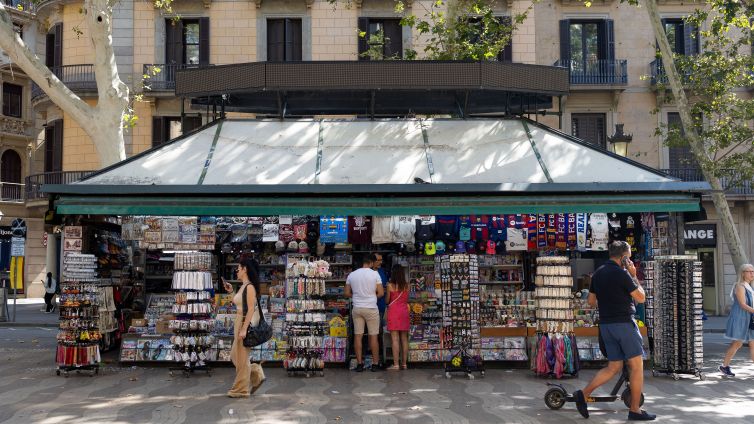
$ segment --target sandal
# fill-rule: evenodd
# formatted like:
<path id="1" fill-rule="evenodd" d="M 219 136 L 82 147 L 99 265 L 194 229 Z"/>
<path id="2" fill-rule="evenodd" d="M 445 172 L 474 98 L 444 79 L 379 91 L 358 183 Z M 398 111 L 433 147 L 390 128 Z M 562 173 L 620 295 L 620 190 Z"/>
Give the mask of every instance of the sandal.
<path id="1" fill-rule="evenodd" d="M 401 368 L 397 365 L 393 365 L 389 367 L 388 366 L 387 370 L 398 370 Z"/>
<path id="2" fill-rule="evenodd" d="M 405 370 L 407 369 L 407 365 L 405 364 L 401 365 L 400 364 L 400 368 L 401 370 Z"/>

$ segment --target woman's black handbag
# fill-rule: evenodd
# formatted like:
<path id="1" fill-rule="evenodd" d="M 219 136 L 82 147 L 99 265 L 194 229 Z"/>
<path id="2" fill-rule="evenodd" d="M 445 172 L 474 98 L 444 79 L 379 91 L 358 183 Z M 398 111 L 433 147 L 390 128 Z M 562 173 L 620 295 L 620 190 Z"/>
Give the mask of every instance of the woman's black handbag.
<path id="1" fill-rule="evenodd" d="M 269 340 L 272 336 L 272 328 L 265 320 L 261 308 L 260 298 L 257 293 L 257 306 L 259 313 L 259 320 L 258 325 L 254 326 L 249 325 L 246 336 L 243 340 L 243 345 L 246 347 L 254 347 L 262 344 Z M 243 314 L 244 320 L 248 311 L 246 292 L 247 288 L 244 288 L 243 296 Z"/>
<path id="2" fill-rule="evenodd" d="M 750 330 L 754 330 L 754 314 L 751 314 L 750 317 L 749 328 Z"/>

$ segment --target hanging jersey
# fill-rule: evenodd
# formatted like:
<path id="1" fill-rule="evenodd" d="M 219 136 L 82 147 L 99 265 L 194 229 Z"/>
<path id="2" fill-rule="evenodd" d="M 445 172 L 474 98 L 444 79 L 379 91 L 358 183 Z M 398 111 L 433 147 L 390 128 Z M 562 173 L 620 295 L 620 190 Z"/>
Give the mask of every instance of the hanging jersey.
<path id="1" fill-rule="evenodd" d="M 372 244 L 378 244 L 393 243 L 393 235 L 391 229 L 392 221 L 390 216 L 373 216 L 372 219 Z"/>
<path id="2" fill-rule="evenodd" d="M 436 216 L 435 223 L 436 221 L 435 228 L 436 237 L 441 239 L 450 240 L 458 240 L 457 231 L 457 223 L 458 221 L 456 216 L 448 215 L 444 216 Z"/>
<path id="3" fill-rule="evenodd" d="M 427 241 L 435 239 L 435 223 L 436 221 L 434 216 L 421 216 L 416 219 L 416 233 L 415 237 L 417 241 Z"/>
<path id="4" fill-rule="evenodd" d="M 368 216 L 352 216 L 348 218 L 348 242 L 354 244 L 367 244 L 371 242 L 372 230 L 372 218 Z"/>
<path id="5" fill-rule="evenodd" d="M 402 216 L 393 216 L 391 230 L 393 234 L 393 242 L 398 243 L 411 244 L 415 244 L 416 220 L 415 216 L 400 215 Z"/>
<path id="6" fill-rule="evenodd" d="M 491 215 L 488 220 L 488 229 L 489 239 L 495 241 L 504 241 L 506 238 L 506 225 L 503 216 L 499 215 Z"/>
<path id="7" fill-rule="evenodd" d="M 459 239 L 466 241 L 471 239 L 471 221 L 469 216 L 460 216 L 458 220 L 458 229 Z"/>
<path id="8" fill-rule="evenodd" d="M 471 239 L 478 241 L 483 240 L 489 240 L 489 231 L 488 227 L 489 223 L 489 216 L 485 215 L 473 215 L 470 217 L 471 225 Z"/>

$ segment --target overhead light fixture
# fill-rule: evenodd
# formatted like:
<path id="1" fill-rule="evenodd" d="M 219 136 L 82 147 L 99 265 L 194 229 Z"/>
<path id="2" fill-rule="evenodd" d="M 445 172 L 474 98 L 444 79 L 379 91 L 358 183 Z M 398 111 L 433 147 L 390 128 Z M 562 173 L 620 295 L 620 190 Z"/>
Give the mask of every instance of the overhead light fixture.
<path id="1" fill-rule="evenodd" d="M 616 124 L 616 127 L 614 135 L 608 138 L 608 142 L 612 145 L 614 153 L 623 157 L 627 157 L 628 147 L 632 140 L 632 135 L 628 134 L 624 134 L 623 130 L 624 124 Z"/>

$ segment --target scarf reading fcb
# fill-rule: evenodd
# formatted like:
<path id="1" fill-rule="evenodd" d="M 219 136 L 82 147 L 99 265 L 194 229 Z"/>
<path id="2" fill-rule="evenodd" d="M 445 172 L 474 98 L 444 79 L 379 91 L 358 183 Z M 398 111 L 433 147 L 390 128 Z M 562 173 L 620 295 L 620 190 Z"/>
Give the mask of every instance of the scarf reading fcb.
<path id="1" fill-rule="evenodd" d="M 527 217 L 528 242 L 527 245 L 528 250 L 537 250 L 537 214 L 528 214 Z"/>
<path id="2" fill-rule="evenodd" d="M 556 229 L 556 240 L 555 244 L 556 248 L 560 249 L 564 249 L 567 247 L 566 234 L 566 227 L 567 227 L 565 214 L 561 213 L 557 214 Z"/>
<path id="3" fill-rule="evenodd" d="M 547 247 L 547 236 L 546 232 L 547 226 L 547 216 L 544 214 L 538 214 L 537 231 L 537 247 L 542 248 Z"/>
<path id="4" fill-rule="evenodd" d="M 568 249 L 577 249 L 576 224 L 576 214 L 572 213 L 568 213 L 566 217 L 566 223 L 567 221 L 566 230 L 567 230 L 566 234 Z"/>
<path id="5" fill-rule="evenodd" d="M 553 248 L 556 246 L 557 224 L 557 219 L 556 214 L 547 214 L 547 227 L 546 231 L 547 235 L 547 248 Z"/>

